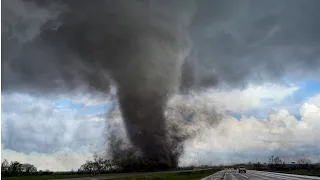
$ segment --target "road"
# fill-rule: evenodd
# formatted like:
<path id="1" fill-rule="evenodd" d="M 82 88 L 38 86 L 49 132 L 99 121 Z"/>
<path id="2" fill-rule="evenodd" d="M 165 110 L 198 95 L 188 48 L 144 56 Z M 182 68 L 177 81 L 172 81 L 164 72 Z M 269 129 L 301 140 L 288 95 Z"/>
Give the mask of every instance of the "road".
<path id="1" fill-rule="evenodd" d="M 218 178 L 221 177 L 221 172 L 219 172 L 220 174 L 217 173 L 203 179 L 201 180 L 222 180 L 220 179 L 229 180 L 320 180 L 320 177 L 308 176 L 297 175 L 291 174 L 278 173 L 268 172 L 257 171 L 251 170 L 247 170 L 247 173 L 239 173 L 235 170 L 226 170 L 225 173 L 226 178 Z"/>

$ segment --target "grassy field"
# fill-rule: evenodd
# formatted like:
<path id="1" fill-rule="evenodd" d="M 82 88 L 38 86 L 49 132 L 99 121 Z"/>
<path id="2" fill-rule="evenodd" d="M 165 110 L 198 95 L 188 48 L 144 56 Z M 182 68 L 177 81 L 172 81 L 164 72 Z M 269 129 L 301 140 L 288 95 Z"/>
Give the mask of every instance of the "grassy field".
<path id="1" fill-rule="evenodd" d="M 198 180 L 205 177 L 215 173 L 218 171 L 209 170 L 205 170 L 207 171 L 203 171 L 185 172 L 173 173 L 153 174 L 145 175 L 133 176 L 121 178 L 111 179 L 114 180 L 155 180 L 153 179 L 160 180 Z"/>
<path id="2" fill-rule="evenodd" d="M 113 176 L 116 174 L 75 174 L 73 175 L 49 175 L 29 176 L 25 176 L 7 177 L 3 177 L 0 179 L 5 180 L 43 180 L 56 179 L 73 178 L 89 177 L 106 176 Z"/>
<path id="3" fill-rule="evenodd" d="M 108 177 L 108 176 L 112 178 L 112 180 L 150 180 L 154 179 L 161 180 L 196 180 L 208 176 L 217 172 L 218 171 L 212 170 L 201 170 L 203 171 L 183 172 L 159 173 L 155 172 L 156 173 L 149 173 L 144 175 L 142 174 L 137 175 L 131 174 L 127 174 L 129 175 L 125 177 L 117 177 L 117 178 L 114 176 L 119 176 L 120 174 L 99 174 L 95 175 L 91 174 L 75 175 L 56 175 L 36 176 L 32 176 L 10 177 L 4 177 L 1 179 L 6 180 L 43 180 L 56 179 L 71 178 L 88 177 L 101 176 Z M 121 176 L 125 175 L 121 174 Z"/>

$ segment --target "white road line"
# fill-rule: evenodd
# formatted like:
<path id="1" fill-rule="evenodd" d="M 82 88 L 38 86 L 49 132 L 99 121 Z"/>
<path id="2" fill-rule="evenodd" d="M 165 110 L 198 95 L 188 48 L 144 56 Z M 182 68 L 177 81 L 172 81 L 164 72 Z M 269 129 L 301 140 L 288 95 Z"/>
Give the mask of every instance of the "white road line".
<path id="1" fill-rule="evenodd" d="M 281 176 L 269 174 L 260 174 L 260 176 L 265 175 L 263 176 L 269 177 L 281 179 L 287 180 L 291 179 L 289 180 L 302 180 L 298 178 L 293 178 L 285 176 Z"/>
<path id="2" fill-rule="evenodd" d="M 232 173 L 231 176 L 232 174 L 232 179 L 234 180 L 238 180 Z"/>
<path id="3" fill-rule="evenodd" d="M 246 176 L 240 173 L 238 174 L 248 179 L 249 177 Z"/>
<path id="4" fill-rule="evenodd" d="M 307 176 L 292 174 L 288 174 L 280 173 L 270 172 L 256 171 L 252 171 L 258 174 L 270 174 L 283 176 L 297 178 L 301 178 L 315 180 L 320 180 L 320 177 L 311 176 Z"/>
<path id="5" fill-rule="evenodd" d="M 267 177 L 273 177 L 275 178 L 289 180 L 289 179 L 292 180 L 302 180 L 300 179 L 304 177 L 297 178 L 299 177 L 294 177 L 286 176 L 286 174 L 280 175 L 275 174 L 271 173 L 255 173 L 258 174 L 263 175 Z"/>
<path id="6" fill-rule="evenodd" d="M 272 172 L 256 171 L 248 171 L 248 174 L 256 176 L 261 176 L 261 178 L 269 177 L 270 178 L 275 179 L 292 180 L 303 180 L 301 179 L 310 180 L 319 180 L 320 178 L 320 177 L 310 176 L 297 175 L 293 174 L 277 173 Z M 264 176 L 266 177 L 263 177 Z"/>
<path id="7" fill-rule="evenodd" d="M 261 178 L 265 180 L 275 180 L 273 179 L 272 179 L 265 177 L 261 176 L 263 175 L 258 175 L 251 172 L 247 173 L 250 174 L 250 175 L 255 177 L 256 178 L 262 179 Z"/>

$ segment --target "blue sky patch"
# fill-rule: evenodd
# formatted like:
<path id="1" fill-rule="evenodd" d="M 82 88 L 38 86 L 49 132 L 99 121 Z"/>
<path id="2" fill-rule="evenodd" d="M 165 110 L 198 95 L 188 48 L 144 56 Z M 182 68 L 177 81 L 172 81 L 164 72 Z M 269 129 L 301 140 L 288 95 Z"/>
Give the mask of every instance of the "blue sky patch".
<path id="1" fill-rule="evenodd" d="M 289 97 L 285 100 L 288 101 L 295 104 L 297 103 L 301 103 L 305 102 L 308 98 L 312 97 L 320 93 L 320 82 L 318 81 L 305 81 L 296 83 L 300 88 L 300 89 L 293 93 L 292 96 Z"/>
<path id="2" fill-rule="evenodd" d="M 230 115 L 239 120 L 242 116 L 243 115 L 248 117 L 253 116 L 258 119 L 268 119 L 270 113 L 275 112 L 281 109 L 286 109 L 292 115 L 296 117 L 296 119 L 301 120 L 299 109 L 303 103 L 304 103 L 310 98 L 315 96 L 320 93 L 320 82 L 318 81 L 302 81 L 304 82 L 299 82 L 295 84 L 300 88 L 298 90 L 293 92 L 291 95 L 279 102 L 272 101 L 274 100 L 270 98 L 261 99 L 261 103 L 267 105 L 259 108 L 249 109 L 248 111 L 241 113 L 235 112 L 229 113 Z"/>
<path id="3" fill-rule="evenodd" d="M 111 102 L 109 102 L 105 104 L 100 105 L 96 105 L 86 106 L 85 104 L 79 103 L 73 103 L 72 101 L 64 99 L 60 99 L 53 101 L 55 102 L 53 106 L 58 109 L 66 109 L 70 110 L 79 111 L 80 114 L 90 115 L 99 114 L 103 113 L 107 111 L 111 108 Z"/>
<path id="4" fill-rule="evenodd" d="M 72 101 L 62 99 L 58 99 L 57 101 L 56 99 L 54 106 L 56 107 L 54 108 L 61 109 L 69 109 L 76 110 L 84 108 L 84 105 L 79 103 L 72 103 Z"/>

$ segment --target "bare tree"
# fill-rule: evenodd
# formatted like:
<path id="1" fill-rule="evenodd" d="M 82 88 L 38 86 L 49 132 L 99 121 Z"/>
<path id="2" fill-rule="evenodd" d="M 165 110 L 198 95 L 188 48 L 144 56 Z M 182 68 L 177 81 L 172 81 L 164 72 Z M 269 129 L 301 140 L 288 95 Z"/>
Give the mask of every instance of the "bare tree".
<path id="1" fill-rule="evenodd" d="M 278 164 L 276 165 L 282 164 L 282 160 L 278 157 L 275 157 L 274 160 L 274 164 Z"/>
<path id="2" fill-rule="evenodd" d="M 297 159 L 298 164 L 311 164 L 312 162 L 310 159 L 306 158 L 302 158 L 298 160 Z"/>
<path id="3" fill-rule="evenodd" d="M 269 164 L 273 164 L 274 160 L 274 156 L 270 156 L 269 159 Z"/>
<path id="4" fill-rule="evenodd" d="M 297 162 L 299 164 L 300 168 L 304 169 L 308 169 L 308 168 L 312 163 L 312 161 L 310 159 L 306 158 L 300 158 L 302 159 L 298 159 Z"/>
<path id="5" fill-rule="evenodd" d="M 282 168 L 284 166 L 283 162 L 280 157 L 270 156 L 269 159 L 269 166 L 271 169 L 275 169 L 273 168 L 277 169 Z"/>

